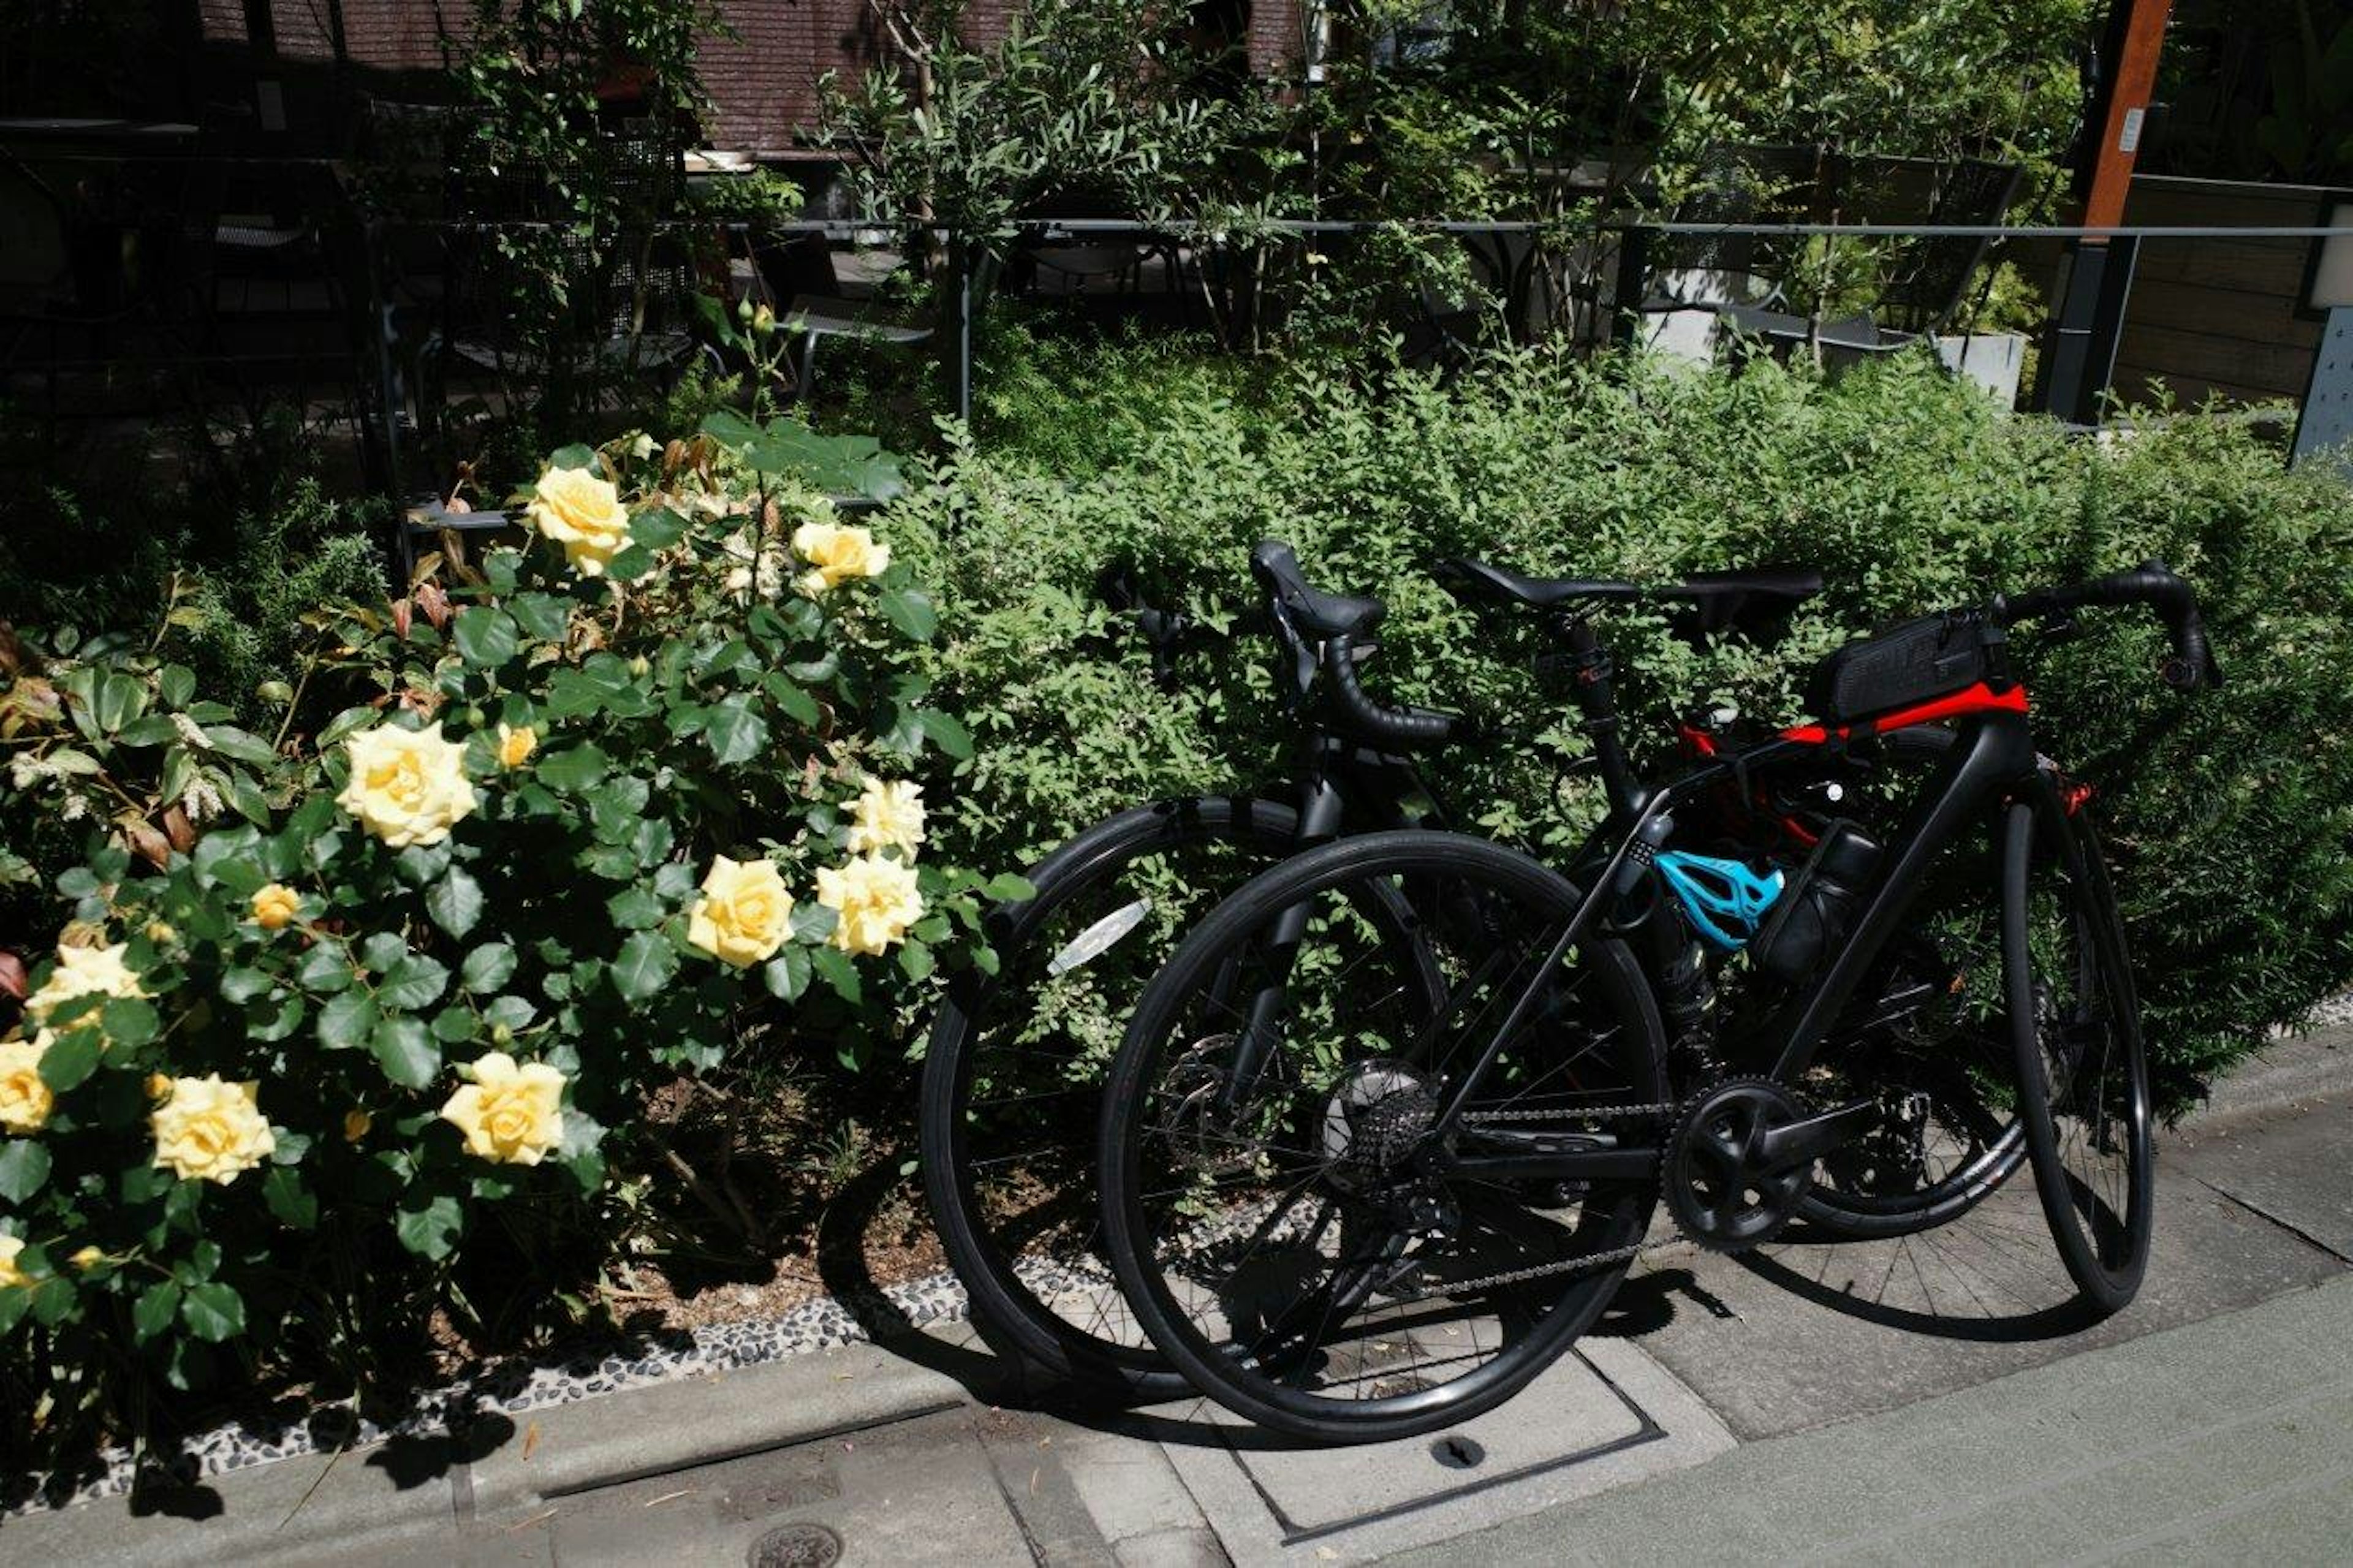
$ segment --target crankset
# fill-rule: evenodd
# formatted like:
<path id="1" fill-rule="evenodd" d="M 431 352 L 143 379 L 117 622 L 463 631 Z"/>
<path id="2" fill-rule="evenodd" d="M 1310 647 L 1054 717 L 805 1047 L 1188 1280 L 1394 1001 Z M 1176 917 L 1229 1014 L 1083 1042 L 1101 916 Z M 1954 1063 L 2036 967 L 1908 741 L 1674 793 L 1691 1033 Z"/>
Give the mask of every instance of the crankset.
<path id="1" fill-rule="evenodd" d="M 1717 1082 L 1688 1103 L 1668 1136 L 1661 1176 L 1665 1200 L 1681 1231 L 1704 1248 L 1725 1251 L 1750 1248 L 1772 1238 L 1793 1218 L 1810 1184 L 1816 1161 L 1866 1134 L 1879 1119 L 1876 1101 L 1862 1100 L 1811 1115 L 1785 1087 L 1767 1078 L 1735 1078 Z"/>

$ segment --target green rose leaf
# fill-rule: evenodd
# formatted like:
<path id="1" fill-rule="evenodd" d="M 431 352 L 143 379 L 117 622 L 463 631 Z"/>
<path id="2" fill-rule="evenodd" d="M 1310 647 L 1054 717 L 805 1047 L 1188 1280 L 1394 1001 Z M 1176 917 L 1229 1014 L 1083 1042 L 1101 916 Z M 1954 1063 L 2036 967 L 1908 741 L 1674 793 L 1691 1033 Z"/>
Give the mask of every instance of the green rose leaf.
<path id="1" fill-rule="evenodd" d="M 367 1045 L 381 1015 L 375 997 L 363 991 L 353 990 L 333 996 L 321 1008 L 317 1022 L 317 1036 L 322 1045 L 330 1049 L 356 1049 Z"/>
<path id="2" fill-rule="evenodd" d="M 135 1342 L 143 1344 L 167 1330 L 176 1319 L 182 1298 L 182 1288 L 175 1280 L 165 1279 L 149 1287 L 139 1296 L 132 1308 L 132 1319 Z"/>
<path id="3" fill-rule="evenodd" d="M 1000 873 L 988 879 L 980 889 L 985 896 L 992 900 L 1006 902 L 1024 901 L 1035 898 L 1037 891 L 1035 886 L 1023 877 L 1013 873 Z"/>
<path id="4" fill-rule="evenodd" d="M 243 1004 L 267 993 L 275 982 L 264 972 L 248 967 L 236 967 L 222 974 L 218 989 L 224 999 L 235 1004 Z"/>
<path id="5" fill-rule="evenodd" d="M 662 901 L 649 890 L 642 888 L 631 888 L 613 896 L 607 903 L 607 915 L 618 929 L 632 931 L 645 930 L 659 924 L 667 911 Z"/>
<path id="6" fill-rule="evenodd" d="M 446 989 L 450 975 L 446 966 L 423 953 L 406 953 L 386 972 L 377 994 L 381 1005 L 406 1010 L 422 1009 L 438 999 Z"/>
<path id="7" fill-rule="evenodd" d="M 452 865 L 447 873 L 427 891 L 425 901 L 427 912 L 438 925 L 453 937 L 465 937 L 479 922 L 484 911 L 486 900 L 479 881 L 461 866 Z"/>
<path id="8" fill-rule="evenodd" d="M 460 967 L 460 984 L 466 991 L 478 994 L 494 993 L 506 984 L 517 968 L 518 961 L 515 948 L 505 942 L 491 942 L 479 946 L 467 954 Z"/>
<path id="9" fill-rule="evenodd" d="M 354 980 L 353 964 L 340 945 L 331 942 L 322 942 L 307 952 L 295 969 L 295 980 L 305 989 L 317 994 L 329 995 L 349 990 Z"/>
<path id="10" fill-rule="evenodd" d="M 413 1191 L 404 1198 L 396 1218 L 396 1232 L 402 1245 L 412 1252 L 435 1262 L 449 1256 L 464 1229 L 465 1214 L 460 1201 L 448 1194 L 425 1198 Z"/>
<path id="11" fill-rule="evenodd" d="M 276 761 L 276 752 L 269 743 L 243 730 L 226 725 L 215 725 L 206 731 L 213 750 L 235 761 L 257 767 L 268 767 Z"/>
<path id="12" fill-rule="evenodd" d="M 550 788 L 567 793 L 580 793 L 592 788 L 603 779 L 610 768 L 609 758 L 594 743 L 583 743 L 549 753 L 538 765 L 536 772 L 540 781 Z"/>
<path id="13" fill-rule="evenodd" d="M 108 1001 L 102 1011 L 104 1036 L 115 1045 L 132 1047 L 144 1045 L 154 1039 L 161 1030 L 161 1016 L 152 1003 L 141 998 L 120 998 Z"/>
<path id="14" fill-rule="evenodd" d="M 319 1206 L 316 1196 L 305 1190 L 298 1172 L 287 1166 L 273 1166 L 263 1181 L 263 1192 L 266 1204 L 272 1215 L 290 1227 L 301 1230 L 311 1230 L 317 1224 Z"/>
<path id="15" fill-rule="evenodd" d="M 20 1205 L 38 1191 L 46 1182 L 51 1169 L 51 1155 L 43 1144 L 28 1139 L 9 1139 L 0 1149 L 0 1196 Z"/>
<path id="16" fill-rule="evenodd" d="M 899 949 L 897 961 L 902 970 L 911 981 L 923 981 L 934 971 L 934 962 L 928 947 L 919 942 L 911 942 L 905 943 Z"/>
<path id="17" fill-rule="evenodd" d="M 678 957 L 669 940 L 658 931 L 641 930 L 626 940 L 608 972 L 615 988 L 627 1001 L 638 1002 L 652 996 L 666 985 L 677 969 Z"/>
<path id="18" fill-rule="evenodd" d="M 764 980 L 771 994 L 788 1002 L 797 1000 L 807 988 L 811 973 L 811 965 L 807 950 L 796 945 L 787 945 L 763 968 Z"/>
<path id="19" fill-rule="evenodd" d="M 288 1038 L 300 1027 L 307 1013 L 307 1005 L 300 995 L 288 994 L 272 1005 L 257 1014 L 248 1016 L 246 1027 L 251 1038 L 267 1043 Z"/>
<path id="20" fill-rule="evenodd" d="M 197 1338 L 213 1342 L 224 1342 L 246 1331 L 245 1305 L 241 1297 L 232 1286 L 216 1280 L 186 1289 L 180 1305 L 180 1317 Z"/>
<path id="21" fill-rule="evenodd" d="M 585 444 L 572 443 L 557 448 L 548 458 L 549 468 L 585 469 L 602 475 L 596 449 Z"/>
<path id="22" fill-rule="evenodd" d="M 689 521 L 668 508 L 654 507 L 640 512 L 632 519 L 629 531 L 633 542 L 650 550 L 659 550 L 676 544 L 685 537 L 690 528 Z"/>
<path id="23" fill-rule="evenodd" d="M 39 1076 L 52 1090 L 61 1092 L 73 1089 L 87 1079 L 99 1065 L 106 1041 L 100 1029 L 86 1027 L 76 1027 L 57 1037 L 43 1054 L 39 1065 Z"/>
<path id="24" fill-rule="evenodd" d="M 521 648 L 521 633 L 514 619 L 502 609 L 487 606 L 470 606 L 459 610 L 453 621 L 454 642 L 460 658 L 472 668 L 494 668 L 512 659 Z"/>
<path id="25" fill-rule="evenodd" d="M 532 593 L 516 595 L 508 600 L 505 606 L 525 634 L 540 641 L 554 641 L 562 638 L 568 626 L 573 608 L 570 599 L 555 595 Z"/>
<path id="26" fill-rule="evenodd" d="M 91 695 L 91 714 L 100 731 L 112 735 L 140 716 L 147 704 L 147 692 L 140 681 L 127 675 L 109 672 L 100 678 Z"/>
<path id="27" fill-rule="evenodd" d="M 949 756 L 959 761 L 970 761 L 975 753 L 974 743 L 967 729 L 959 720 L 941 710 L 926 709 L 916 713 L 913 718 L 914 726 Z"/>
<path id="28" fill-rule="evenodd" d="M 373 1052 L 389 1080 L 411 1089 L 428 1087 L 439 1073 L 442 1059 L 438 1045 L 425 1024 L 411 1016 L 382 1018 L 374 1029 L 371 1042 Z"/>
<path id="29" fill-rule="evenodd" d="M 815 969 L 844 1001 L 855 1005 L 861 1001 L 862 986 L 857 970 L 848 956 L 837 949 L 828 946 L 810 950 Z"/>
<path id="30" fill-rule="evenodd" d="M 915 642 L 929 642 L 936 633 L 938 623 L 937 613 L 927 595 L 911 585 L 901 584 L 885 588 L 877 597 L 877 605 L 892 626 L 904 636 Z"/>
<path id="31" fill-rule="evenodd" d="M 821 720 L 821 711 L 816 700 L 803 688 L 782 672 L 772 672 L 761 681 L 763 688 L 786 717 L 806 727 L 816 727 Z"/>
<path id="32" fill-rule="evenodd" d="M 711 707 L 703 734 L 716 762 L 724 766 L 746 763 L 762 752 L 769 739 L 769 726 L 746 694 L 735 693 Z"/>
<path id="33" fill-rule="evenodd" d="M 166 705 L 174 709 L 185 708 L 195 695 L 196 678 L 193 671 L 178 664 L 166 664 L 158 670 L 159 690 Z"/>

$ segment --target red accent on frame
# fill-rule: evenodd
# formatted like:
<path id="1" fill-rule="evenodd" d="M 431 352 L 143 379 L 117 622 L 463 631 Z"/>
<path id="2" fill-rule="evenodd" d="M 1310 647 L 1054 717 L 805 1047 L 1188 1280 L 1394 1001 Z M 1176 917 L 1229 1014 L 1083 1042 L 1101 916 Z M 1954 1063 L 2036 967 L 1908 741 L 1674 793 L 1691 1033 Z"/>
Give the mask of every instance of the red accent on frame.
<path id="1" fill-rule="evenodd" d="M 2023 686 L 2013 686 L 1999 692 L 1981 681 L 1964 691 L 1867 720 L 1860 728 L 1864 734 L 1879 733 L 1972 713 L 1989 711 L 2028 712 L 2028 695 Z M 1823 744 L 1833 736 L 1844 740 L 1856 732 L 1856 727 L 1841 727 L 1833 731 L 1817 723 L 1782 731 L 1781 739 L 1798 743 Z"/>
<path id="2" fill-rule="evenodd" d="M 1678 727 L 1682 739 L 1694 755 L 1701 758 L 1712 758 L 1718 754 L 1718 747 L 1713 736 L 1706 731 L 1688 723 L 1682 723 Z"/>
<path id="3" fill-rule="evenodd" d="M 2094 787 L 2087 783 L 2075 782 L 2066 785 L 2061 794 L 2065 813 L 2071 816 L 2076 815 L 2088 801 L 2094 797 Z"/>

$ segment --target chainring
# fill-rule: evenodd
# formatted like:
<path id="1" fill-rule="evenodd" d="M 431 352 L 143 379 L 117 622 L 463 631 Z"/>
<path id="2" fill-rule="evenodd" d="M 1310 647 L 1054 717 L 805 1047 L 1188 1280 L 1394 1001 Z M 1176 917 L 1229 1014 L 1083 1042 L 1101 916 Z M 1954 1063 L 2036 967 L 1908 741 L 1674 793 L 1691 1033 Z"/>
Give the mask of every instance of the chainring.
<path id="1" fill-rule="evenodd" d="M 1661 1173 L 1662 1194 L 1679 1229 L 1703 1249 L 1723 1252 L 1745 1250 L 1770 1240 L 1794 1217 L 1810 1183 L 1811 1163 L 1775 1174 L 1762 1174 L 1750 1168 L 1749 1152 L 1755 1139 L 1768 1130 L 1802 1120 L 1807 1113 L 1798 1100 L 1782 1085 L 1768 1078 L 1728 1078 L 1710 1086 L 1686 1103 L 1666 1141 Z"/>

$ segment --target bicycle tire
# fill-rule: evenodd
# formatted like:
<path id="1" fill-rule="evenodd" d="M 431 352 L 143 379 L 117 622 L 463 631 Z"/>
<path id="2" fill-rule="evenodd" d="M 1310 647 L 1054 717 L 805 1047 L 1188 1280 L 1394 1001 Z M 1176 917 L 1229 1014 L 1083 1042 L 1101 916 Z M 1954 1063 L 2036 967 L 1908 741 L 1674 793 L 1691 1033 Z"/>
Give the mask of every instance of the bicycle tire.
<path id="1" fill-rule="evenodd" d="M 1468 1331 L 1472 1356 L 1483 1355 L 1477 1326 L 1493 1300 L 1497 1355 L 1456 1381 L 1430 1384 L 1419 1361 L 1406 1368 L 1370 1360 L 1398 1350 L 1368 1329 L 1357 1335 L 1356 1373 L 1330 1385 L 1370 1389 L 1366 1399 L 1326 1398 L 1285 1384 L 1274 1363 L 1316 1368 L 1360 1309 L 1384 1289 L 1363 1278 L 1368 1266 L 1390 1269 L 1409 1246 L 1371 1222 L 1383 1248 L 1370 1253 L 1347 1241 L 1346 1199 L 1303 1198 L 1288 1176 L 1258 1176 L 1267 1152 L 1238 1156 L 1230 1132 L 1212 1131 L 1204 1150 L 1276 1192 L 1273 1209 L 1251 1222 L 1258 1200 L 1237 1204 L 1230 1214 L 1182 1221 L 1192 1230 L 1169 1246 L 1181 1266 L 1231 1246 L 1227 1231 L 1251 1230 L 1225 1288 L 1207 1293 L 1240 1336 L 1262 1328 L 1238 1353 L 1212 1340 L 1182 1309 L 1159 1260 L 1148 1202 L 1179 1188 L 1147 1191 L 1145 1173 L 1153 1120 L 1169 1102 L 1149 1081 L 1166 1059 L 1180 1076 L 1207 1045 L 1231 1049 L 1217 1036 L 1175 1049 L 1193 1006 L 1236 994 L 1229 981 L 1241 955 L 1282 911 L 1358 884 L 1414 886 L 1417 912 L 1453 907 L 1472 882 L 1517 900 L 1512 907 L 1541 918 L 1530 933 L 1563 927 L 1583 897 L 1566 879 L 1508 847 L 1461 835 L 1407 829 L 1353 837 L 1293 858 L 1256 877 L 1195 927 L 1144 993 L 1104 1088 L 1100 1165 L 1105 1246 L 1131 1308 L 1162 1353 L 1199 1391 L 1259 1426 L 1323 1443 L 1360 1443 L 1409 1436 L 1469 1418 L 1509 1398 L 1559 1356 L 1607 1306 L 1646 1231 L 1658 1197 L 1655 1160 L 1643 1175 L 1589 1184 L 1572 1198 L 1518 1203 L 1520 1216 L 1575 1205 L 1577 1223 L 1546 1233 L 1568 1247 L 1567 1258 L 1535 1272 L 1563 1281 L 1556 1300 L 1535 1306 L 1509 1295 L 1524 1279 L 1482 1270 L 1494 1246 L 1527 1243 L 1528 1231 L 1482 1222 L 1460 1254 L 1474 1265 L 1455 1293 L 1444 1279 L 1398 1305 L 1464 1298 L 1483 1307 Z M 1589 1005 L 1609 1022 L 1584 1054 L 1607 1048 L 1590 1068 L 1617 1088 L 1596 1104 L 1655 1104 L 1666 1089 L 1663 1034 L 1648 982 L 1622 943 L 1608 938 L 1579 945 L 1571 958 L 1597 981 Z M 1261 1245 L 1291 1228 L 1287 1211 L 1306 1201 L 1324 1205 L 1306 1239 L 1273 1243 L 1314 1258 L 1335 1214 L 1344 1256 L 1315 1292 L 1269 1315 L 1266 1279 L 1297 1279 L 1292 1261 L 1260 1255 Z M 1344 1029 L 1334 1012 L 1314 1044 L 1293 1043 L 1307 1068 L 1345 1074 L 1322 1059 L 1333 1049 L 1374 1049 L 1361 1022 Z M 1335 1110 L 1323 1105 L 1331 1085 L 1294 1079 L 1291 1103 L 1305 1107 L 1323 1152 L 1264 1148 L 1326 1161 Z M 1515 961 L 1486 993 L 1465 979 L 1440 1011 L 1475 1005 L 1471 1034 L 1521 973 Z M 1314 1343 L 1266 1354 L 1315 1305 Z M 1354 1063 L 1356 1073 L 1398 1074 L 1404 1057 L 1378 1053 Z M 1532 1072 L 1556 1097 L 1575 1055 Z M 1211 1215 L 1211 1209 L 1192 1192 L 1163 1207 L 1178 1215 Z M 1287 973 L 1349 974 L 1303 957 Z M 1406 1341 L 1434 1330 L 1418 1318 L 1394 1337 Z M 1285 993 L 1286 1013 L 1303 1012 L 1295 988 Z M 1346 1077 L 1337 1108 L 1364 1079 Z M 1511 1184 L 1472 1181 L 1467 1184 L 1505 1191 Z M 1460 1363 L 1461 1341 L 1444 1347 Z M 1153 1161 L 1163 1176 L 1183 1173 Z"/>
<path id="2" fill-rule="evenodd" d="M 2005 831 L 2003 914 L 2006 982 L 2018 1068 L 2021 1114 L 2044 1215 L 2086 1317 L 2110 1316 L 2133 1300 L 2145 1275 L 2154 1232 L 2153 1115 L 2145 1047 L 2120 919 L 2087 807 L 2069 815 L 2046 795 L 2010 807 Z M 2073 945 L 2057 962 L 2036 963 L 2037 939 L 2046 953 L 2060 941 Z M 2035 903 L 2035 885 L 2058 881 L 2057 896 L 2047 908 Z M 2116 1154 L 2087 1173 L 2075 1168 L 2094 1153 Z"/>
<path id="3" fill-rule="evenodd" d="M 1973 1156 L 1915 1192 L 1864 1194 L 1848 1192 L 1818 1178 L 1801 1200 L 1797 1215 L 1810 1232 L 1826 1239 L 1850 1241 L 1889 1239 L 1934 1228 L 1960 1218 L 2008 1182 L 2028 1161 L 2022 1133 L 2013 1114 L 1995 1131 L 1982 1124 L 1993 1120 L 1988 1107 L 1967 1102 L 1968 1086 L 1939 1050 L 1935 1057 L 1916 1053 L 1904 1067 L 1957 1085 L 1940 1110 L 1978 1121 L 1980 1127 L 1966 1131 L 1981 1143 Z M 1914 766 L 1931 765 L 1949 752 L 1957 737 L 1942 726 L 1923 726 L 1889 731 L 1878 742 L 1890 755 Z M 2006 1068 L 2010 1042 L 2002 1035 L 1994 1047 Z M 1989 844 L 1988 866 L 1997 858 Z M 1915 910 L 1906 921 L 1916 921 L 1920 912 Z"/>
<path id="4" fill-rule="evenodd" d="M 1270 864 L 1297 849 L 1297 812 L 1289 805 L 1251 796 L 1211 796 L 1155 803 L 1109 817 L 1053 851 L 1026 872 L 1035 897 L 991 910 L 989 937 L 1001 960 L 997 976 L 969 974 L 949 991 L 928 1037 L 920 1086 L 919 1152 L 926 1197 L 948 1261 L 966 1289 L 974 1328 L 1035 1392 L 1084 1404 L 1124 1404 L 1179 1397 L 1189 1385 L 1150 1348 L 1092 1331 L 1060 1313 L 1022 1278 L 1006 1238 L 976 1189 L 966 1146 L 965 1109 L 982 1054 L 977 1048 L 992 1013 L 1012 1000 L 1021 954 L 1038 941 L 1054 916 L 1116 879 L 1142 858 L 1211 842 L 1234 846 L 1259 861 Z"/>

